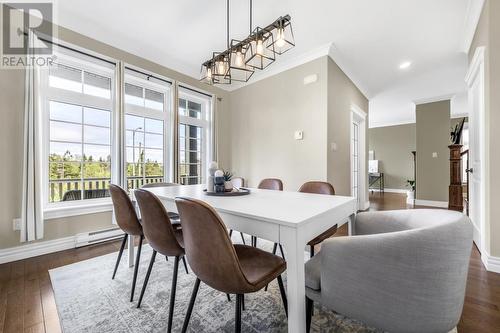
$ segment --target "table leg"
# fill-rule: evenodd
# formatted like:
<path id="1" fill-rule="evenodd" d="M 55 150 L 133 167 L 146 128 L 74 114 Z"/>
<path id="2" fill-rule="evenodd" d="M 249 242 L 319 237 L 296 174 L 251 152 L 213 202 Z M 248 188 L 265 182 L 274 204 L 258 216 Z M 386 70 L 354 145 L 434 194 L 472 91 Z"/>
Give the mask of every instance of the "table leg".
<path id="1" fill-rule="evenodd" d="M 305 332 L 306 325 L 305 316 L 305 280 L 304 255 L 305 241 L 300 240 L 300 233 L 297 229 L 284 227 L 280 227 L 280 243 L 286 248 L 287 262 L 287 283 L 288 313 L 288 333 L 301 333 Z"/>
<path id="2" fill-rule="evenodd" d="M 129 267 L 133 267 L 134 265 L 134 236 L 130 235 L 128 237 L 128 261 Z"/>
<path id="3" fill-rule="evenodd" d="M 348 224 L 348 234 L 349 236 L 353 235 L 354 226 L 355 220 L 355 214 L 351 214 L 349 217 Z"/>

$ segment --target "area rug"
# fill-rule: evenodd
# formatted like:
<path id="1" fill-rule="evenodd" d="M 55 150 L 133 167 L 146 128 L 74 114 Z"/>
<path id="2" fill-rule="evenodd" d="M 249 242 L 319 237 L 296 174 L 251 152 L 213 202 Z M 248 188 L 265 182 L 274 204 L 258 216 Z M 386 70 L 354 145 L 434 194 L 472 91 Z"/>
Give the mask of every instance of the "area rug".
<path id="1" fill-rule="evenodd" d="M 130 289 L 134 269 L 127 267 L 127 256 L 125 252 L 115 280 L 111 280 L 117 253 L 107 255 L 50 270 L 51 279 L 62 329 L 64 333 L 95 332 L 103 333 L 112 332 L 165 332 L 168 318 L 168 308 L 174 259 L 167 261 L 163 257 L 158 256 L 152 272 L 141 308 L 136 308 L 137 302 L 152 251 L 149 246 L 145 244 L 141 258 L 135 300 L 129 303 Z M 269 289 L 245 296 L 245 310 L 242 315 L 242 332 L 287 332 L 287 322 L 276 280 L 275 281 L 269 285 Z M 202 283 L 197 298 L 189 326 L 189 332 L 234 332 L 234 295 L 230 303 L 224 294 L 214 290 Z M 311 332 L 374 333 L 380 331 L 367 327 L 361 323 L 316 306 L 312 326 Z M 173 323 L 173 332 L 180 332 L 195 279 L 194 273 L 186 274 L 182 265 L 180 265 Z M 272 243 L 259 240 L 259 247 L 268 250 L 272 249 Z M 233 239 L 238 242 L 239 235 Z"/>

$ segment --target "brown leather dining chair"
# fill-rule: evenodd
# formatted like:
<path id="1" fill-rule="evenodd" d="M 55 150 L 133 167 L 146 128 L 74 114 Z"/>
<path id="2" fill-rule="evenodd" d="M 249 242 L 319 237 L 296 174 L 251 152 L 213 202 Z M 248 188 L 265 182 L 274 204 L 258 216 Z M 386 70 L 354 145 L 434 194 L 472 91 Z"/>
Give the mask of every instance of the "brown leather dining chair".
<path id="1" fill-rule="evenodd" d="M 241 332 L 241 315 L 244 294 L 257 292 L 273 280 L 277 278 L 286 314 L 287 312 L 287 302 L 281 275 L 286 269 L 286 262 L 280 257 L 254 247 L 239 244 L 233 245 L 227 233 L 224 223 L 212 207 L 200 200 L 185 198 L 176 198 L 176 204 L 181 217 L 186 255 L 190 263 L 192 270 L 197 276 L 183 326 L 182 333 L 186 332 L 201 281 L 215 289 L 228 294 L 236 294 L 235 315 L 235 332 Z"/>
<path id="2" fill-rule="evenodd" d="M 180 186 L 180 185 L 176 183 L 162 182 L 157 182 L 155 183 L 149 183 L 145 184 L 140 188 L 145 189 L 152 188 L 165 187 Z M 168 212 L 168 215 L 174 227 L 175 228 L 180 227 L 179 215 L 177 213 L 173 212 Z"/>
<path id="3" fill-rule="evenodd" d="M 168 325 L 167 332 L 171 332 L 174 309 L 177 281 L 179 261 L 182 259 L 187 273 L 188 273 L 184 255 L 185 255 L 183 244 L 183 235 L 181 229 L 174 230 L 169 218 L 166 210 L 160 200 L 154 194 L 143 189 L 135 190 L 135 196 L 141 212 L 143 230 L 145 236 L 153 250 L 152 255 L 141 292 L 137 307 L 140 307 L 156 257 L 157 252 L 166 257 L 171 256 L 175 257 L 170 298 Z"/>
<path id="4" fill-rule="evenodd" d="M 335 191 L 333 186 L 329 182 L 315 181 L 310 181 L 305 183 L 299 188 L 298 192 L 307 193 L 318 194 L 331 195 L 335 195 Z M 319 244 L 325 240 L 333 236 L 337 231 L 337 226 L 336 224 L 330 228 L 316 237 L 312 240 L 307 243 L 308 246 L 310 246 L 310 254 L 312 258 L 315 253 L 315 246 Z"/>
<path id="5" fill-rule="evenodd" d="M 118 225 L 125 233 L 119 252 L 112 277 L 114 279 L 129 235 L 130 236 L 139 236 L 140 238 L 135 262 L 134 271 L 130 301 L 131 303 L 133 300 L 137 277 L 142 245 L 144 239 L 143 230 L 136 213 L 134 206 L 125 190 L 118 186 L 110 183 L 109 188 L 113 204 L 115 217 Z"/>

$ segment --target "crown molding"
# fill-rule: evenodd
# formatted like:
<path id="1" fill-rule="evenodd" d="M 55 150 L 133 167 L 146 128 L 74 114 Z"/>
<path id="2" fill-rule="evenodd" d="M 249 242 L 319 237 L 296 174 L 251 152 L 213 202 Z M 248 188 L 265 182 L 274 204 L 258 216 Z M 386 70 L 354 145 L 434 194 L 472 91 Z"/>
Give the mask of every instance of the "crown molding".
<path id="1" fill-rule="evenodd" d="M 457 94 L 453 93 L 452 94 L 448 94 L 437 96 L 426 98 L 421 99 L 413 100 L 413 103 L 416 105 L 431 103 L 449 100 L 451 101 L 451 99 Z"/>
<path id="2" fill-rule="evenodd" d="M 417 122 L 414 120 L 402 120 L 398 121 L 386 121 L 378 122 L 372 125 L 371 123 L 369 126 L 370 129 L 378 128 L 395 126 L 406 125 L 414 124 Z"/>
<path id="3" fill-rule="evenodd" d="M 475 33 L 477 26 L 479 22 L 482 11 L 485 1 L 486 0 L 469 0 L 466 14 L 464 22 L 464 29 L 463 34 L 464 38 L 460 45 L 460 49 L 462 52 L 469 53 L 470 49 Z"/>

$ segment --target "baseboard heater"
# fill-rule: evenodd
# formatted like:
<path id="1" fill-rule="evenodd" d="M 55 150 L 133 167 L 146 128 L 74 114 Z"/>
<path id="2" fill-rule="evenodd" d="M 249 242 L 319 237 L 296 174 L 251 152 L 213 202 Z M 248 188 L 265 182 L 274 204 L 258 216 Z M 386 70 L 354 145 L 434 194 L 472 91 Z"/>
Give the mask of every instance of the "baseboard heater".
<path id="1" fill-rule="evenodd" d="M 117 239 L 123 237 L 124 233 L 120 228 L 112 228 L 108 229 L 96 231 L 77 234 L 75 237 L 75 247 L 81 247 L 103 242 L 112 240 Z"/>

